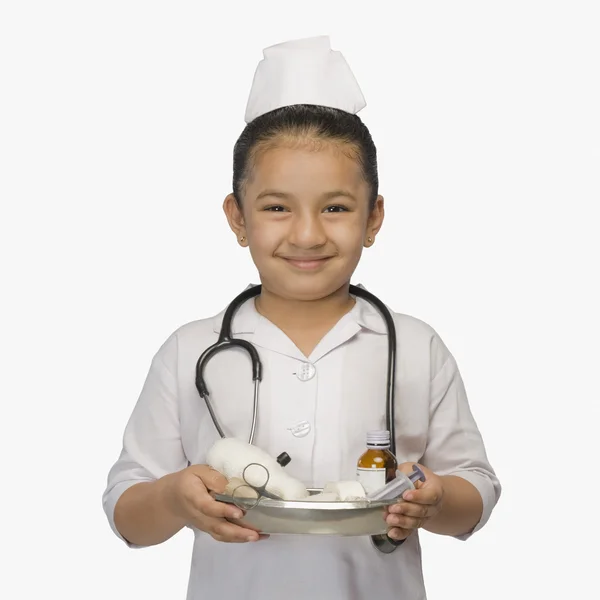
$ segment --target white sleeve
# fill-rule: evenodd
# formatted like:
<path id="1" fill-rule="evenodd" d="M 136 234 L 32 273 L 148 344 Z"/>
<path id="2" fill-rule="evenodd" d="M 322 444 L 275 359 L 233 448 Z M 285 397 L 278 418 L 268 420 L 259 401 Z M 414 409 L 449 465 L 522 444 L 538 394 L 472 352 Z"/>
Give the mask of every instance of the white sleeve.
<path id="1" fill-rule="evenodd" d="M 121 454 L 109 472 L 107 485 L 103 495 L 103 507 L 111 527 L 115 534 L 129 546 L 133 548 L 139 547 L 125 540 L 115 526 L 114 517 L 115 506 L 122 493 L 130 487 L 140 482 L 153 481 L 165 475 L 186 468 L 188 464 L 181 442 L 176 379 L 175 375 L 177 367 L 177 339 L 174 333 L 161 347 L 152 360 L 151 365 L 140 395 L 125 429 Z"/>
<path id="2" fill-rule="evenodd" d="M 464 383 L 454 358 L 438 338 L 433 345 L 433 350 L 438 356 L 433 357 L 432 364 L 441 365 L 432 379 L 430 389 L 430 420 L 427 447 L 422 460 L 424 465 L 439 475 L 452 475 L 461 477 L 471 483 L 480 493 L 483 503 L 482 517 L 473 530 L 463 535 L 455 536 L 458 540 L 466 540 L 486 524 L 501 495 L 501 485 L 487 457 L 483 440 L 470 409 Z"/>

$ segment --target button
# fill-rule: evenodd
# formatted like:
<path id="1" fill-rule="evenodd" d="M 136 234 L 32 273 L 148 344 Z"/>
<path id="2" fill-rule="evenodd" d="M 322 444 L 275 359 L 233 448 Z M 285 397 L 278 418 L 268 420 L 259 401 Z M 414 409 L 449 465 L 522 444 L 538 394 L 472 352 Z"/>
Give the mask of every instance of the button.
<path id="1" fill-rule="evenodd" d="M 314 365 L 310 363 L 302 363 L 295 375 L 302 381 L 307 381 L 313 378 L 316 373 L 316 369 Z"/>
<path id="2" fill-rule="evenodd" d="M 303 421 L 288 429 L 294 436 L 300 438 L 305 437 L 309 434 L 311 430 L 311 424 L 307 421 Z"/>

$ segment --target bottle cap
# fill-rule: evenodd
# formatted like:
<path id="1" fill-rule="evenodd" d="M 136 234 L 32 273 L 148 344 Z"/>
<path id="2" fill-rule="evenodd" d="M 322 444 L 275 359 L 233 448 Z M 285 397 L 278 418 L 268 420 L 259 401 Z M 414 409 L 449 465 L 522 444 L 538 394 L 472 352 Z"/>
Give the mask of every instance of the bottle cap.
<path id="1" fill-rule="evenodd" d="M 367 432 L 367 445 L 368 447 L 385 449 L 390 447 L 390 432 L 386 430 L 376 430 Z"/>
<path id="2" fill-rule="evenodd" d="M 287 466 L 291 461 L 291 457 L 285 452 L 283 452 L 276 459 L 279 464 L 283 467 Z"/>

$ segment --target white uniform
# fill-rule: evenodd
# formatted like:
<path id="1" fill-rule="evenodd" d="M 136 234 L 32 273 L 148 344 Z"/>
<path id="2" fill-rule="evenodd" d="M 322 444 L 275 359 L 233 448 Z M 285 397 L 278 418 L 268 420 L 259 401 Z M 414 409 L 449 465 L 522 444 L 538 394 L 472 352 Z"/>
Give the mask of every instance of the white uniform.
<path id="1" fill-rule="evenodd" d="M 258 425 L 254 443 L 274 456 L 286 451 L 293 459 L 285 469 L 311 487 L 321 487 L 329 481 L 355 479 L 357 459 L 364 450 L 366 430 L 385 429 L 387 339 L 385 323 L 376 309 L 359 297 L 353 309 L 345 315 L 306 358 L 283 332 L 256 311 L 253 300 L 244 303 L 233 320 L 232 334 L 255 344 L 263 364 Z M 218 542 L 196 529 L 187 600 L 206 598 L 247 598 L 305 600 L 317 598 L 425 600 L 418 533 L 413 533 L 397 551 L 387 556 L 375 550 L 368 537 L 274 536 L 258 543 L 230 544 Z M 500 485 L 486 456 L 483 442 L 470 411 L 464 386 L 454 359 L 435 331 L 422 321 L 406 315 L 394 314 L 398 342 L 396 388 L 396 438 L 398 462 L 420 462 L 440 475 L 453 474 L 467 479 L 480 491 L 485 509 L 475 530 L 459 539 L 465 539 L 485 524 L 500 495 Z M 208 448 L 219 438 L 207 409 L 195 386 L 195 367 L 200 353 L 217 339 L 224 312 L 217 317 L 188 323 L 173 333 L 156 353 L 139 399 L 125 431 L 123 452 L 110 472 L 103 500 L 109 523 L 118 536 L 113 517 L 116 500 L 129 487 L 205 461 Z M 225 434 L 247 441 L 251 424 L 253 389 L 249 355 L 236 349 L 217 354 L 208 364 L 205 375 L 210 396 Z"/>

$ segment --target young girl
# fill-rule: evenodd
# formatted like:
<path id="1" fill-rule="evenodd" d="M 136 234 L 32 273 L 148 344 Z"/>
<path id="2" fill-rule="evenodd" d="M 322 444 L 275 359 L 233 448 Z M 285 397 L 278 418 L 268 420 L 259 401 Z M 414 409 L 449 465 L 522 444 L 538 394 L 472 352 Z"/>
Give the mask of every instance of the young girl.
<path id="1" fill-rule="evenodd" d="M 365 104 L 359 88 L 341 54 L 331 51 L 327 37 L 290 42 L 267 49 L 255 76 L 246 117 L 247 124 L 234 149 L 233 193 L 225 197 L 224 211 L 240 246 L 249 248 L 263 287 L 260 296 L 243 304 L 233 319 L 232 336 L 253 343 L 264 366 L 255 444 L 275 456 L 286 450 L 294 459 L 285 470 L 311 487 L 322 487 L 326 482 L 354 479 L 367 430 L 385 429 L 387 330 L 383 317 L 367 301 L 349 294 L 350 280 L 364 249 L 374 244 L 384 218 L 384 200 L 378 193 L 376 150 L 368 130 L 356 114 Z M 219 437 L 195 383 L 198 356 L 216 341 L 224 314 L 186 324 L 174 332 L 157 352 L 125 433 L 122 454 L 111 470 L 102 502 L 113 531 L 132 548 L 162 543 L 187 525 L 195 532 L 188 598 L 387 599 L 424 600 L 418 528 L 465 540 L 485 524 L 500 495 L 500 485 L 486 457 L 484 445 L 471 413 L 456 361 L 433 329 L 424 322 L 403 314 L 393 314 L 397 337 L 396 391 L 396 456 L 404 471 L 420 463 L 428 480 L 384 514 L 390 538 L 405 541 L 390 555 L 376 551 L 369 537 L 263 536 L 230 521 L 240 517 L 237 507 L 215 501 L 210 492 L 224 492 L 226 478 L 205 465 L 207 451 Z M 253 385 L 248 354 L 232 350 L 214 356 L 205 372 L 210 397 L 226 436 L 247 440 L 252 419 Z"/>

